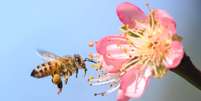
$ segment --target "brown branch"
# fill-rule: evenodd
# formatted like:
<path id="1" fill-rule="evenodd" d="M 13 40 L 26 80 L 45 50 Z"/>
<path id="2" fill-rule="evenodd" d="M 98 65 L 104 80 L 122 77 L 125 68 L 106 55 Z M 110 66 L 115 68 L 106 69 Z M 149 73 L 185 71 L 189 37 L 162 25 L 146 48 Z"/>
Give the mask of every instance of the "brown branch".
<path id="1" fill-rule="evenodd" d="M 194 64 L 192 62 L 189 56 L 188 57 L 186 53 L 185 53 L 183 58 L 181 62 L 177 68 L 173 69 L 171 69 L 171 71 L 177 74 L 183 78 L 196 87 L 201 90 L 201 74 L 200 70 L 198 70 Z"/>

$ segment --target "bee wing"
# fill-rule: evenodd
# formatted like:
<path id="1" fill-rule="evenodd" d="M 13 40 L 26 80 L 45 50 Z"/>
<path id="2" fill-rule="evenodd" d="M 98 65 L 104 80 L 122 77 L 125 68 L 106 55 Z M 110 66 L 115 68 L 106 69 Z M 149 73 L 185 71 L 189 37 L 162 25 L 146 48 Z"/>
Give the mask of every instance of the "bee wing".
<path id="1" fill-rule="evenodd" d="M 43 50 L 38 49 L 37 51 L 38 55 L 42 57 L 45 61 L 49 61 L 53 60 L 57 58 L 59 58 L 61 57 L 51 52 Z"/>

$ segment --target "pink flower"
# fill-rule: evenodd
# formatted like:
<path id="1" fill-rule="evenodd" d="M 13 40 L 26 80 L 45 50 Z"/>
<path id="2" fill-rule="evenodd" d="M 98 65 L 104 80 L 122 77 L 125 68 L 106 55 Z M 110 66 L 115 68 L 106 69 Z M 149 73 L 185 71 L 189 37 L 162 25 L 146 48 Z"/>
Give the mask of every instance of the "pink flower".
<path id="1" fill-rule="evenodd" d="M 122 28 L 123 34 L 107 36 L 96 42 L 97 58 L 96 58 L 99 69 L 98 71 L 99 75 L 98 79 L 90 79 L 91 85 L 95 85 L 110 84 L 110 89 L 104 92 L 100 93 L 96 93 L 95 95 L 105 95 L 119 89 L 117 99 L 119 101 L 127 101 L 131 98 L 136 98 L 140 97 L 143 93 L 149 81 L 150 77 L 161 77 L 165 74 L 168 69 L 177 67 L 181 61 L 183 57 L 184 52 L 182 44 L 180 38 L 176 33 L 176 23 L 173 18 L 164 11 L 159 9 L 151 9 L 149 14 L 146 16 L 142 10 L 136 6 L 127 2 L 120 4 L 117 8 L 117 14 L 121 22 L 124 24 Z"/>

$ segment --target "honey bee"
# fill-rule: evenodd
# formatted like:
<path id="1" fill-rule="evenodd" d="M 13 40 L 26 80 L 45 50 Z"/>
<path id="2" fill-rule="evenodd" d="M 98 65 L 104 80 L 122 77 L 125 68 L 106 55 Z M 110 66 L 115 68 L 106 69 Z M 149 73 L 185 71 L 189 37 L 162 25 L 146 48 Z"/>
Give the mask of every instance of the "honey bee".
<path id="1" fill-rule="evenodd" d="M 63 76 L 65 83 L 66 84 L 67 84 L 69 77 L 76 73 L 76 79 L 78 75 L 78 70 L 80 69 L 84 69 L 84 75 L 86 75 L 87 69 L 85 63 L 87 61 L 93 62 L 93 61 L 87 58 L 83 59 L 81 55 L 77 54 L 75 54 L 72 56 L 59 56 L 51 52 L 43 50 L 38 50 L 39 55 L 45 60 L 45 62 L 37 66 L 37 68 L 33 69 L 32 73 L 31 71 L 31 76 L 37 78 L 41 78 L 49 76 L 51 76 L 53 85 L 54 84 L 57 85 L 58 91 L 57 93 L 60 94 L 62 91 L 63 85 L 61 77 L 62 78 Z"/>

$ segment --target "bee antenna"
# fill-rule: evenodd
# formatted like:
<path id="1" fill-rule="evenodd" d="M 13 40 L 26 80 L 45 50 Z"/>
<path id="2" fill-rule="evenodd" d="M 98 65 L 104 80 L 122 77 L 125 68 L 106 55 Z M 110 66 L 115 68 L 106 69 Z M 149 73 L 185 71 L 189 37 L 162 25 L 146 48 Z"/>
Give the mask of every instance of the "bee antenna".
<path id="1" fill-rule="evenodd" d="M 97 62 L 91 59 L 87 58 L 84 59 L 85 63 L 86 61 L 94 63 L 98 63 Z"/>

